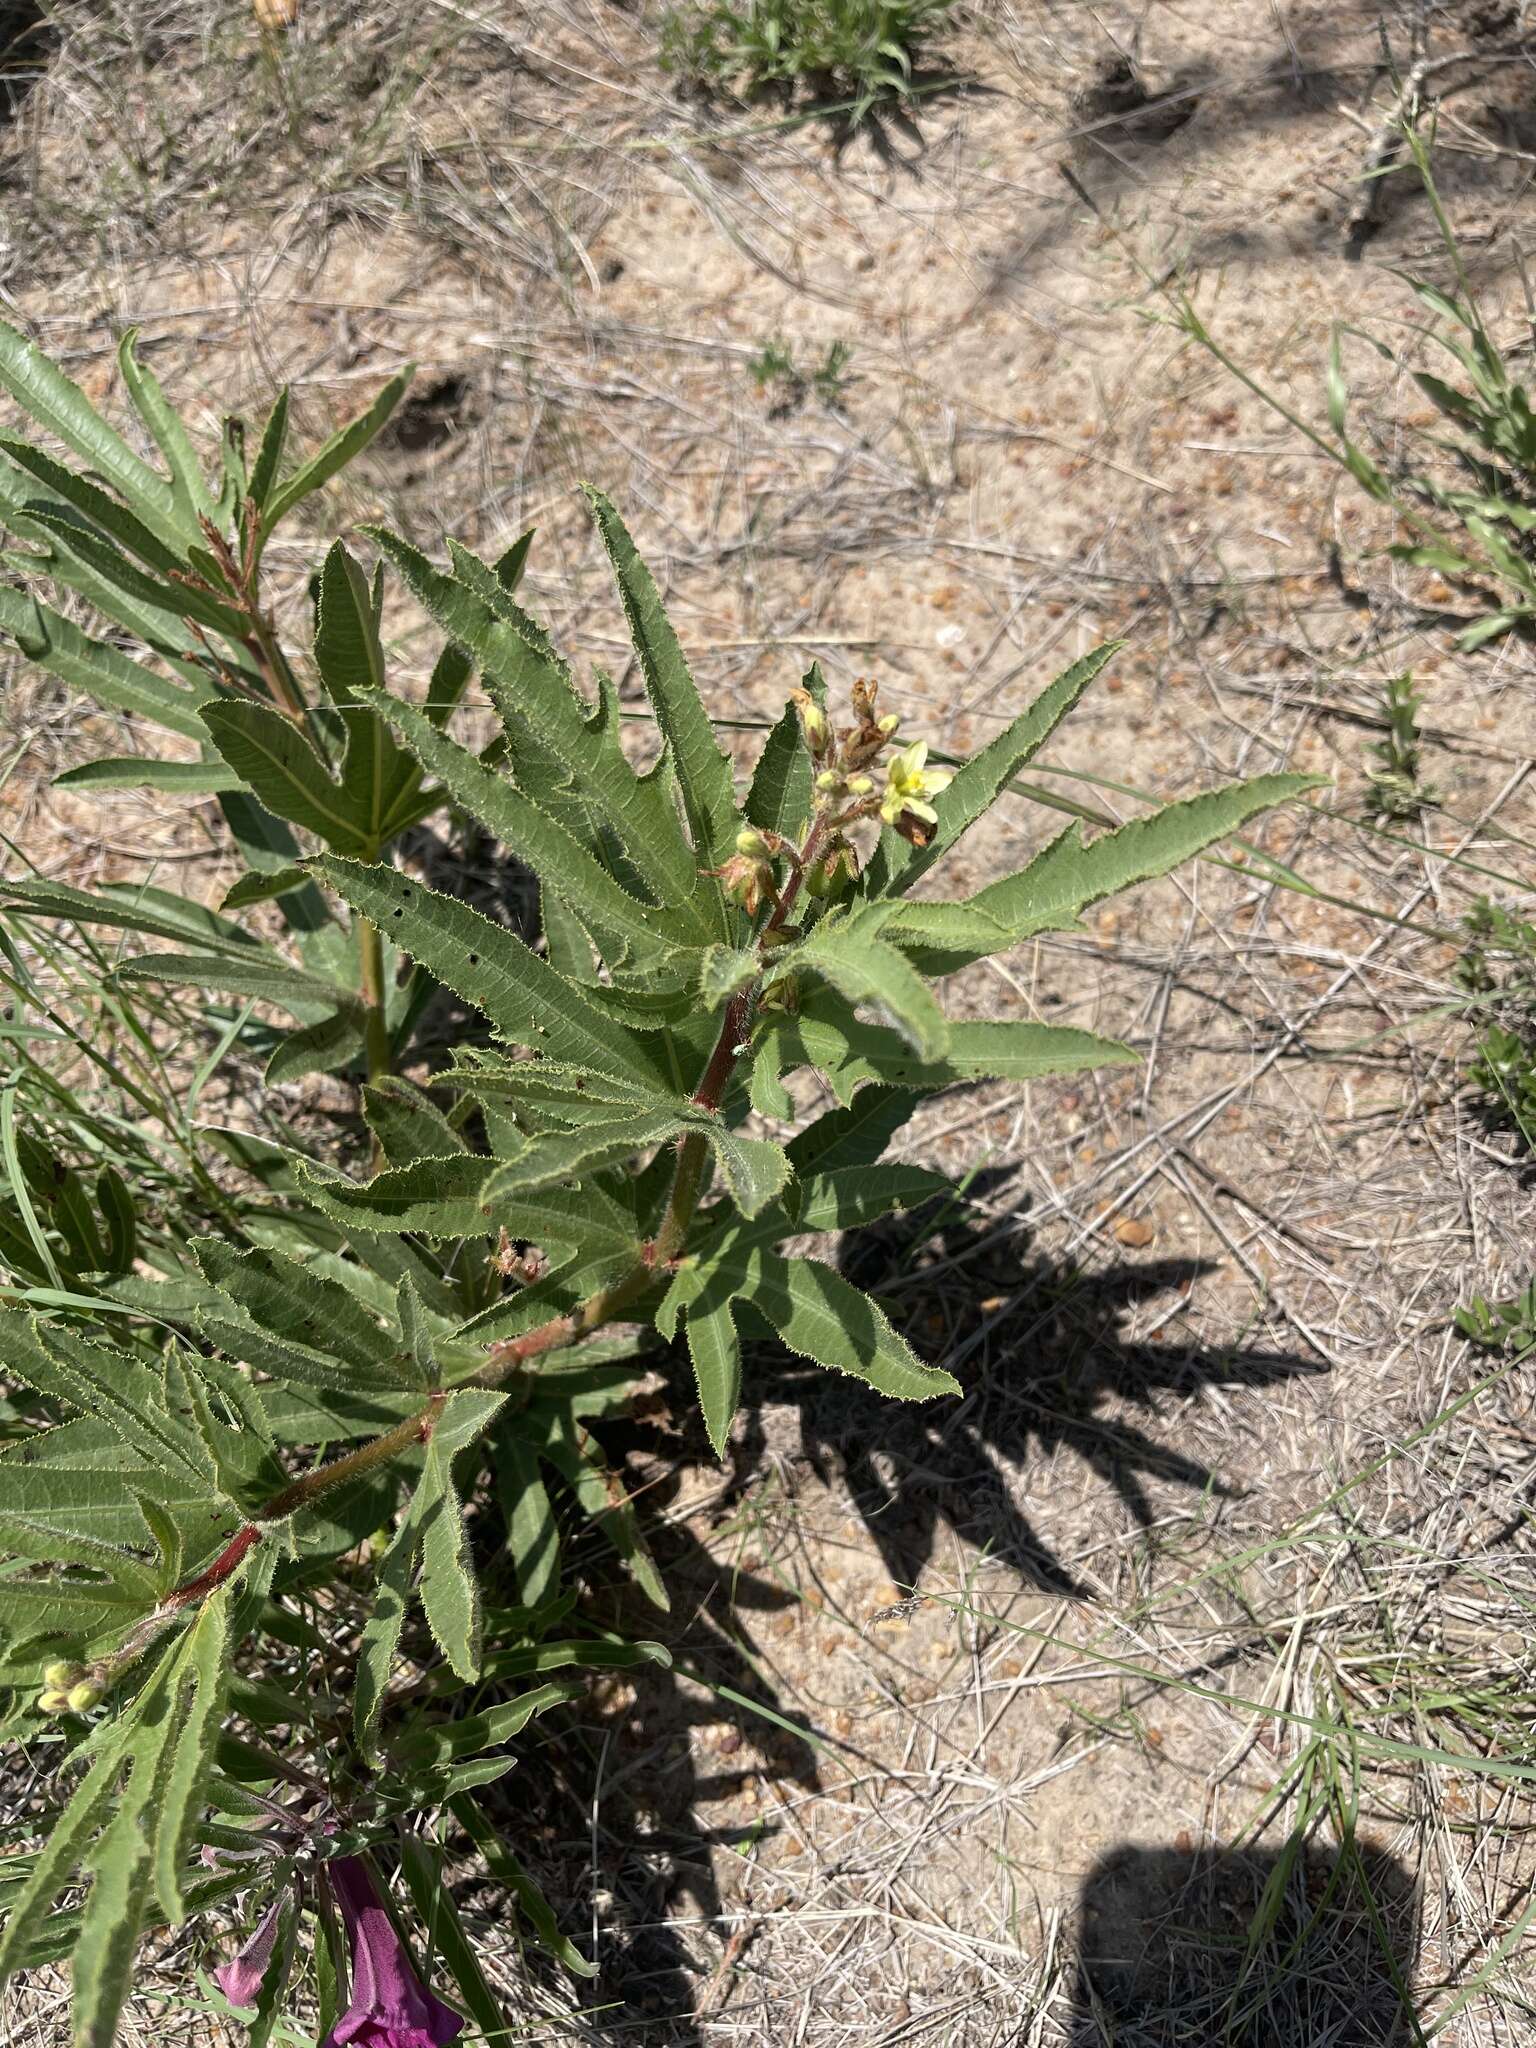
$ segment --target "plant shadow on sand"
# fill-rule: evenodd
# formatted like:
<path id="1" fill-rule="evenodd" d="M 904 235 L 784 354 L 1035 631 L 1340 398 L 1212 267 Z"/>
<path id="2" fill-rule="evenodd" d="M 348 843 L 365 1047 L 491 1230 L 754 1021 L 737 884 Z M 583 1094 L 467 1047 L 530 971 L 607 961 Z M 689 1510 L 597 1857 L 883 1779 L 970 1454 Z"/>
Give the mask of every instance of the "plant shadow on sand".
<path id="1" fill-rule="evenodd" d="M 907 1408 L 765 1345 L 748 1348 L 743 1401 L 723 1479 L 703 1521 L 665 1515 L 686 1466 L 713 1461 L 701 1434 L 686 1356 L 664 1360 L 670 1388 L 648 1414 L 595 1428 L 611 1461 L 622 1464 L 654 1526 L 653 1543 L 675 1603 L 665 1619 L 611 1588 L 613 1620 L 634 1635 L 661 1635 L 677 1664 L 630 1674 L 633 1698 L 570 1722 L 535 1767 L 515 1775 L 519 1836 L 546 1844 L 531 1860 L 553 1900 L 599 1896 L 598 1978 L 586 1992 L 588 2039 L 618 2043 L 640 2037 L 685 2048 L 703 2038 L 692 2014 L 709 1961 L 732 1926 L 710 1851 L 789 1827 L 769 1796 L 754 1827 L 721 1823 L 718 1803 L 754 1783 L 823 1790 L 819 1762 L 830 1750 L 857 1770 L 857 1749 L 808 1723 L 802 1705 L 768 1678 L 773 1624 L 800 1601 L 787 1582 L 722 1561 L 702 1530 L 728 1521 L 768 1470 L 803 1465 L 851 1501 L 897 1586 L 917 1586 L 946 1528 L 1016 1570 L 1024 1584 L 1073 1597 L 1089 1590 L 1019 1508 L 1014 1479 L 1041 1455 L 1072 1454 L 1109 1482 L 1137 1526 L 1154 1522 L 1149 1486 L 1175 1484 L 1207 1498 L 1231 1498 L 1233 1485 L 1190 1454 L 1178 1411 L 1207 1389 L 1275 1386 L 1322 1368 L 1288 1352 L 1131 1339 L 1124 1326 L 1137 1305 L 1174 1305 L 1212 1267 L 1194 1259 L 1145 1259 L 1092 1272 L 1067 1271 L 1034 1247 L 1028 1226 L 1002 1234 L 945 1204 L 854 1238 L 842 1249 L 843 1268 L 922 1343 L 942 1304 L 944 1335 L 925 1344 L 936 1356 L 961 1354 L 962 1399 Z M 573 1545 L 602 1582 L 601 1539 L 572 1523 Z M 1011 1309 L 1001 1316 L 980 1307 L 1003 1278 Z M 575 1932 L 578 1908 L 561 1912 Z M 688 1922 L 707 1939 L 684 1939 Z"/>
<path id="2" fill-rule="evenodd" d="M 1206 2048 L 1388 2048 L 1408 2038 L 1410 2025 L 1401 1990 L 1410 1977 L 1419 1933 L 1417 1887 L 1400 1864 L 1347 1838 L 1340 1852 L 1292 1841 L 1276 1851 L 1121 1846 L 1094 1865 L 1081 1889 L 1076 1942 L 1078 1974 L 1070 2048 L 1175 2048 L 1197 2043 Z"/>

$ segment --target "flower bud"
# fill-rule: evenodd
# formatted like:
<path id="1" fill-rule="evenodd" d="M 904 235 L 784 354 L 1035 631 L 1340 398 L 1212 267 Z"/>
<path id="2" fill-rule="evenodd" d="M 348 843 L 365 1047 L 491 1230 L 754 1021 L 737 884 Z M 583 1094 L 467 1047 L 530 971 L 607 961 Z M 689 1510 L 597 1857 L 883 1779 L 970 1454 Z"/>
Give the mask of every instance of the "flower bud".
<path id="1" fill-rule="evenodd" d="M 66 1693 L 57 1689 L 46 1689 L 39 1695 L 38 1706 L 43 1712 L 53 1714 L 63 1713 L 68 1710 L 69 1701 Z"/>
<path id="2" fill-rule="evenodd" d="M 97 1682 L 87 1679 L 79 1682 L 68 1691 L 66 1704 L 70 1712 L 83 1713 L 97 1705 L 104 1696 L 104 1688 Z"/>
<path id="3" fill-rule="evenodd" d="M 841 778 L 834 772 L 830 770 L 822 770 L 815 779 L 815 786 L 818 791 L 828 793 L 838 788 Z"/>
<path id="4" fill-rule="evenodd" d="M 848 786 L 850 793 L 861 797 L 869 794 L 873 791 L 874 785 L 872 778 L 866 775 L 859 775 L 849 779 Z"/>
<path id="5" fill-rule="evenodd" d="M 794 691 L 791 699 L 799 715 L 805 740 L 812 752 L 818 754 L 826 748 L 830 739 L 830 729 L 824 711 L 806 691 Z"/>
<path id="6" fill-rule="evenodd" d="M 50 1664 L 44 1669 L 43 1678 L 45 1686 L 53 1690 L 67 1690 L 86 1676 L 85 1667 L 79 1663 L 62 1660 Z"/>
<path id="7" fill-rule="evenodd" d="M 878 729 L 887 739 L 894 734 L 900 725 L 900 718 L 898 714 L 885 714 L 877 721 Z"/>
<path id="8" fill-rule="evenodd" d="M 735 843 L 737 852 L 742 856 L 752 859 L 766 859 L 770 851 L 761 833 L 749 826 L 738 832 Z"/>

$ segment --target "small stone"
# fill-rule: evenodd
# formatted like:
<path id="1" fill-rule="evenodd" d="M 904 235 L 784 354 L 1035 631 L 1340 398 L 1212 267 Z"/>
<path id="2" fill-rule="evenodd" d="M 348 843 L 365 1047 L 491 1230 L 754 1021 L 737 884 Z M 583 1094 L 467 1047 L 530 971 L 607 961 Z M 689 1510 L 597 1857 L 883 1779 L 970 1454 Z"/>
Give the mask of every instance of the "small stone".
<path id="1" fill-rule="evenodd" d="M 1114 1234 L 1119 1243 L 1130 1248 L 1142 1249 L 1151 1245 L 1155 1240 L 1156 1232 L 1152 1225 L 1141 1219 L 1124 1217 L 1114 1225 Z"/>

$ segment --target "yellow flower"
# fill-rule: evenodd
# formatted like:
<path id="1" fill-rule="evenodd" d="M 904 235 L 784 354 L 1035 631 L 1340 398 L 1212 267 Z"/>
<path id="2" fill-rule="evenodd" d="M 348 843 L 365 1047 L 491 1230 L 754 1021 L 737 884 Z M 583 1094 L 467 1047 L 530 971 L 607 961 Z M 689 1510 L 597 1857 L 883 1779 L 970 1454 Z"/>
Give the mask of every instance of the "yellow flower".
<path id="1" fill-rule="evenodd" d="M 887 785 L 880 804 L 880 814 L 886 823 L 894 826 L 905 813 L 932 824 L 937 822 L 937 814 L 927 799 L 943 790 L 953 778 L 952 771 L 941 769 L 929 770 L 925 766 L 928 751 L 927 742 L 916 741 L 891 757 L 887 769 Z"/>

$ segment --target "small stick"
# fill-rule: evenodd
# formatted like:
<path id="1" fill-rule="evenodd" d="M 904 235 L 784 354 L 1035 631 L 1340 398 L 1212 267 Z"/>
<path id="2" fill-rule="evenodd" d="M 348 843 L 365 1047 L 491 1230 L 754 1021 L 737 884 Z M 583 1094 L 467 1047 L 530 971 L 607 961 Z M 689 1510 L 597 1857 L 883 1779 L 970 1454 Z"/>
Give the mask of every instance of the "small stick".
<path id="1" fill-rule="evenodd" d="M 726 1941 L 720 1961 L 702 1989 L 695 2004 L 695 2020 L 707 2019 L 723 2006 L 729 1994 L 734 1973 L 741 1956 L 757 1932 L 760 1923 L 757 1914 L 748 1914 L 743 1916 Z"/>

